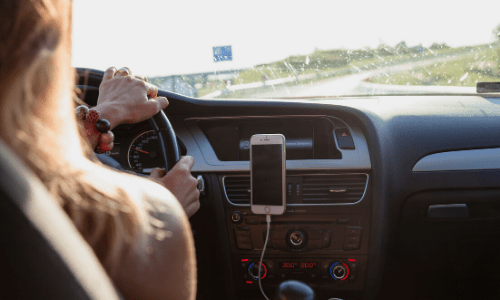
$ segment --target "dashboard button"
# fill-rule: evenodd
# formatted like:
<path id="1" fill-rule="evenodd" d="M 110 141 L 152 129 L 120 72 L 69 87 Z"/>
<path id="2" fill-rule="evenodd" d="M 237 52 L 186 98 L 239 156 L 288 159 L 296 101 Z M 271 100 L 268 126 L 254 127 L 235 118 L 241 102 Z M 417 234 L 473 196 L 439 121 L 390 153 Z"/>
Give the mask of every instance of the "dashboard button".
<path id="1" fill-rule="evenodd" d="M 250 236 L 250 231 L 249 227 L 235 227 L 235 230 L 236 236 Z"/>
<path id="2" fill-rule="evenodd" d="M 236 236 L 236 239 L 237 243 L 244 242 L 249 242 L 247 243 L 251 242 L 250 236 Z"/>
<path id="3" fill-rule="evenodd" d="M 346 229 L 346 233 L 344 239 L 344 249 L 357 249 L 360 247 L 361 237 L 361 232 L 362 232 L 360 227 L 349 227 L 347 228 Z"/>
<path id="4" fill-rule="evenodd" d="M 301 185 L 300 183 L 296 183 L 296 195 L 299 196 L 301 195 Z"/>
<path id="5" fill-rule="evenodd" d="M 344 250 L 351 250 L 358 249 L 360 244 L 358 243 L 360 242 L 347 242 L 349 243 L 344 243 Z"/>
<path id="6" fill-rule="evenodd" d="M 356 271 L 358 269 L 359 265 L 360 264 L 356 261 L 354 262 L 349 262 L 350 269 L 353 271 Z"/>
<path id="7" fill-rule="evenodd" d="M 313 228 L 304 228 L 308 234 L 309 240 L 320 240 L 322 237 L 322 230 Z"/>
<path id="8" fill-rule="evenodd" d="M 345 242 L 358 242 L 360 241 L 360 237 L 356 235 L 346 235 L 345 238 Z"/>
<path id="9" fill-rule="evenodd" d="M 239 211 L 234 211 L 231 216 L 231 221 L 232 219 L 233 223 L 238 224 L 242 222 L 244 218 L 242 213 Z"/>
<path id="10" fill-rule="evenodd" d="M 352 138 L 350 131 L 346 128 L 335 129 L 335 134 L 337 139 L 338 145 L 340 149 L 346 149 L 351 150 L 355 149 L 355 145 Z"/>
<path id="11" fill-rule="evenodd" d="M 346 235 L 356 235 L 360 236 L 361 234 L 361 232 L 362 228 L 360 227 L 347 227 L 346 230 Z"/>
<path id="12" fill-rule="evenodd" d="M 264 261 L 264 263 L 267 267 L 268 271 L 270 274 L 274 274 L 274 272 L 275 270 L 273 261 L 266 261 L 268 260 Z"/>
<path id="13" fill-rule="evenodd" d="M 331 231 L 327 230 L 322 230 L 322 239 L 321 246 L 322 248 L 326 248 L 326 247 L 330 246 L 331 238 Z"/>
<path id="14" fill-rule="evenodd" d="M 339 224 L 348 224 L 350 220 L 349 221 L 349 217 L 339 217 L 338 219 L 337 217 L 336 223 Z"/>
<path id="15" fill-rule="evenodd" d="M 322 244 L 321 240 L 309 240 L 307 248 L 307 250 L 311 250 L 320 249 L 322 245 Z"/>
<path id="16" fill-rule="evenodd" d="M 329 260 L 330 261 L 322 261 L 321 264 L 321 268 L 323 272 L 329 272 L 330 268 L 331 265 L 333 261 Z"/>

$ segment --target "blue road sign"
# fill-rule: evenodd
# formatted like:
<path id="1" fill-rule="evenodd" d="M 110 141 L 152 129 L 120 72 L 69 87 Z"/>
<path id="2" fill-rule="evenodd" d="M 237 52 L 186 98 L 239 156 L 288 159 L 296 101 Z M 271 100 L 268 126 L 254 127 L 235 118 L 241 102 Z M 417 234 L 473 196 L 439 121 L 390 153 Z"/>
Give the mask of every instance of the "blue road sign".
<path id="1" fill-rule="evenodd" d="M 213 47 L 213 50 L 214 62 L 227 61 L 232 61 L 232 51 L 231 46 L 222 46 L 218 47 Z"/>

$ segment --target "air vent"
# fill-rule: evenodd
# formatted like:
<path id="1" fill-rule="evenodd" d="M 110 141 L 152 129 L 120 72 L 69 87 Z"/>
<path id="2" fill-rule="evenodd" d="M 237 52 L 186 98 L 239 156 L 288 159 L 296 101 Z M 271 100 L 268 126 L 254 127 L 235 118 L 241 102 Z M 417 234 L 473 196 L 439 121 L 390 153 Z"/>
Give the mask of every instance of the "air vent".
<path id="1" fill-rule="evenodd" d="M 228 200 L 234 204 L 245 204 L 250 205 L 250 176 L 226 176 L 223 180 L 224 187 Z"/>
<path id="2" fill-rule="evenodd" d="M 287 182 L 302 182 L 302 195 L 297 198 L 287 200 L 289 205 L 327 204 L 348 204 L 355 203 L 361 200 L 365 192 L 367 186 L 368 174 L 341 174 L 335 175 L 330 174 L 326 175 L 295 175 L 287 176 Z M 231 203 L 239 205 L 250 205 L 250 176 L 225 176 L 223 179 L 223 185 L 227 198 Z"/>
<path id="3" fill-rule="evenodd" d="M 338 175 L 310 175 L 302 176 L 302 184 L 303 188 L 302 195 L 302 204 L 323 204 L 346 203 L 355 203 L 362 199 L 367 185 L 368 176 L 365 174 L 340 174 Z"/>

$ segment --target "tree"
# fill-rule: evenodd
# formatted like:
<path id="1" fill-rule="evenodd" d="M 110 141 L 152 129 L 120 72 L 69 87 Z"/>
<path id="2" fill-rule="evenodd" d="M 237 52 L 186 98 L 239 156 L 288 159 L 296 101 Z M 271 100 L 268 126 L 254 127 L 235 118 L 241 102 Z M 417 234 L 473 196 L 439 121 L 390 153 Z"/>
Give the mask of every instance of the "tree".
<path id="1" fill-rule="evenodd" d="M 492 32 L 497 42 L 500 42 L 500 24 L 492 31 L 494 32 Z"/>

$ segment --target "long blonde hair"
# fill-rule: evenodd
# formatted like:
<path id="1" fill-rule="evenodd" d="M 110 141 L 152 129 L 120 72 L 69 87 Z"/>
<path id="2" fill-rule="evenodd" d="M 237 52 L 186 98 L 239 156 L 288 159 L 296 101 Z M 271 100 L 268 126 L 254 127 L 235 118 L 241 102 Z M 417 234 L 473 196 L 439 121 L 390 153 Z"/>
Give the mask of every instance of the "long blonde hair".
<path id="1" fill-rule="evenodd" d="M 105 190 L 84 179 L 84 171 L 71 167 L 72 163 L 63 152 L 66 137 L 60 136 L 58 130 L 52 130 L 58 122 L 63 126 L 73 126 L 69 132 L 77 133 L 75 116 L 71 112 L 60 107 L 72 107 L 70 92 L 74 84 L 75 72 L 70 68 L 71 27 L 71 2 L 62 0 L 18 0 L 16 1 L 1 1 L 0 7 L 0 137 L 39 178 L 72 219 L 79 230 L 92 247 L 108 272 L 126 243 L 132 241 L 135 237 L 139 220 L 137 209 L 124 192 L 118 188 L 112 196 Z M 83 154 L 89 155 L 92 151 L 85 139 L 80 137 L 79 150 Z M 49 118 L 41 113 L 41 109 L 55 110 Z M 52 91 L 63 91 L 56 94 Z M 63 115 L 68 111 L 71 115 Z"/>

